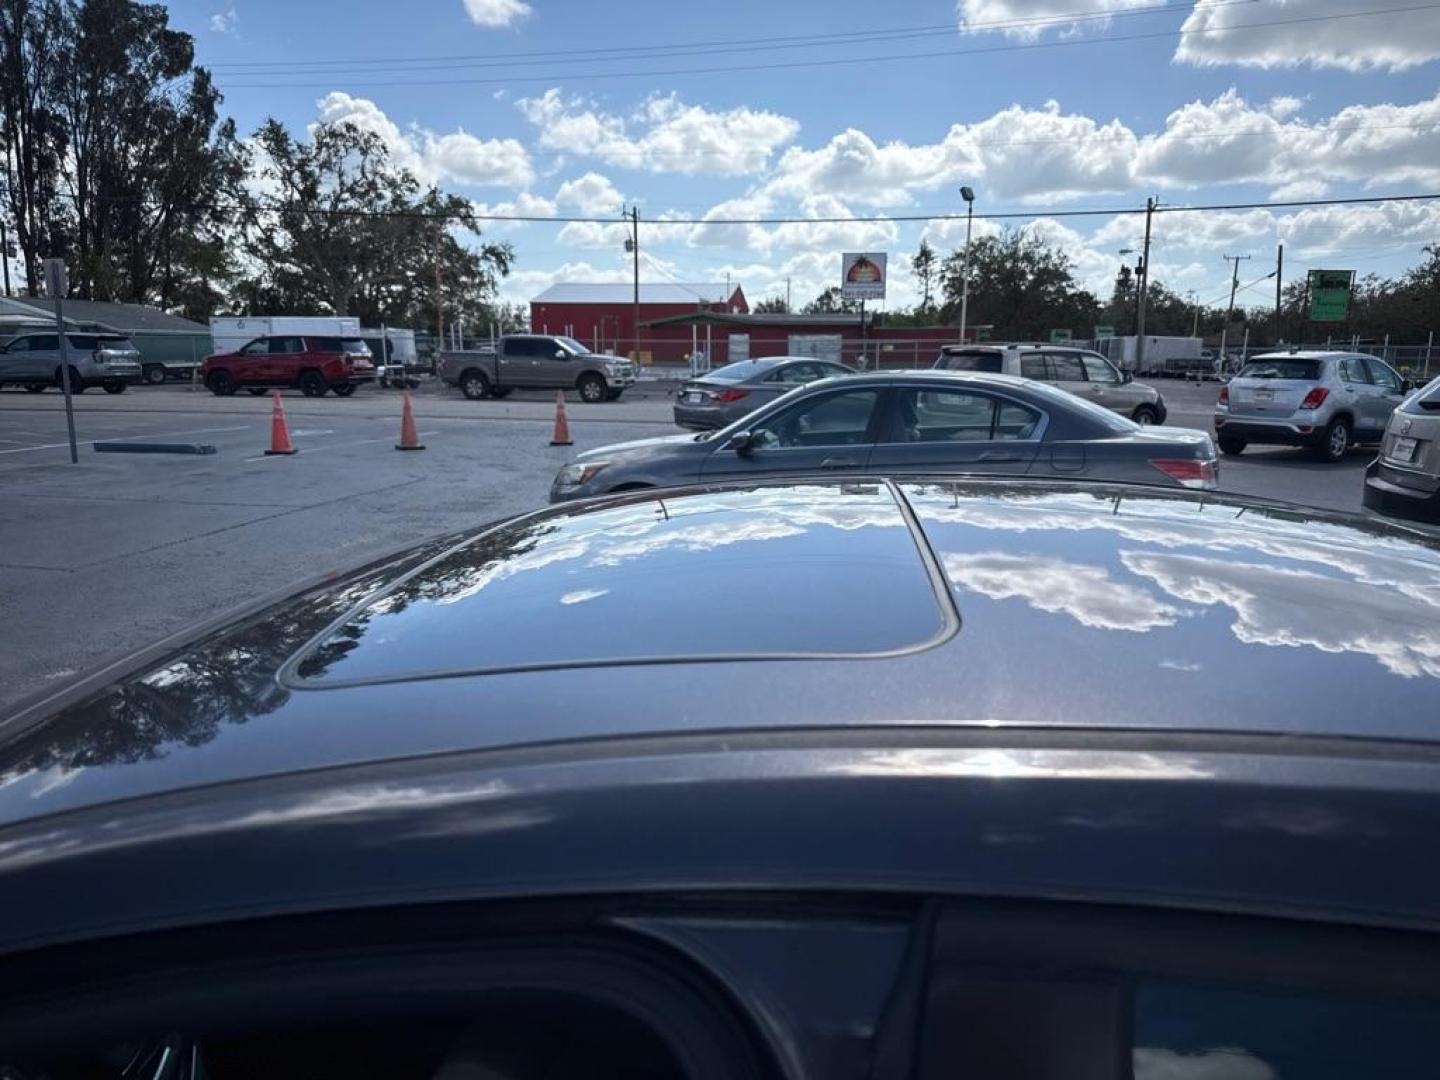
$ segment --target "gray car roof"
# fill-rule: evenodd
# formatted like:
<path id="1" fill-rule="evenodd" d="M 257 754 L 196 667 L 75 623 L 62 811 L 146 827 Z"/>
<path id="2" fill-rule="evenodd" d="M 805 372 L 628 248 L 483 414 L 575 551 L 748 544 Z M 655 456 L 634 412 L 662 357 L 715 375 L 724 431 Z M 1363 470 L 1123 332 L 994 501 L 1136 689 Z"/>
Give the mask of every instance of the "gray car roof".
<path id="1" fill-rule="evenodd" d="M 0 730 L 0 823 L 167 789 L 420 755 L 620 736 L 826 727 L 1118 730 L 1440 741 L 1440 543 L 1416 533 L 1333 514 L 1269 508 L 1252 501 L 1138 488 L 1027 482 L 826 480 L 651 492 L 547 511 L 458 540 L 438 541 L 141 659 L 128 674 L 108 676 L 39 705 Z"/>

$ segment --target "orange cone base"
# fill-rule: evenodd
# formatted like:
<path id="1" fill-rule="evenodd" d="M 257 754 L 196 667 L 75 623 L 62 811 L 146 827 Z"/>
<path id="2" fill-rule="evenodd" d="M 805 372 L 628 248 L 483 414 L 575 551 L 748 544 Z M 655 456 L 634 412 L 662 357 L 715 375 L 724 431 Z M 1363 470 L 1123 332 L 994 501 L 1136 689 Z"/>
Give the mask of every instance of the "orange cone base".
<path id="1" fill-rule="evenodd" d="M 293 447 L 290 449 L 281 449 L 283 450 L 268 449 L 264 452 L 265 456 L 288 456 L 298 453 L 298 449 Z"/>
<path id="2" fill-rule="evenodd" d="M 573 445 L 573 439 L 552 439 L 549 444 L 551 446 L 569 446 Z"/>
<path id="3" fill-rule="evenodd" d="M 423 450 L 426 448 L 424 444 L 414 444 L 410 445 L 400 444 L 396 444 L 394 449 L 408 451 Z"/>

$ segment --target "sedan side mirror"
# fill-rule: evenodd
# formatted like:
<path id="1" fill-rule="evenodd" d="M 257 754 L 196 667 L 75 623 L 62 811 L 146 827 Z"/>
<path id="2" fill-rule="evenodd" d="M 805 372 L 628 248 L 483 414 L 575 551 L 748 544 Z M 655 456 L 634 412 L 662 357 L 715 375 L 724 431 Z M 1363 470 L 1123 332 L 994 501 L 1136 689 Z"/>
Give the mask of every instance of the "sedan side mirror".
<path id="1" fill-rule="evenodd" d="M 557 349 L 554 355 L 556 359 L 565 359 L 567 355 L 566 350 L 562 349 Z"/>
<path id="2" fill-rule="evenodd" d="M 726 445 L 726 449 L 733 450 L 737 453 L 743 455 L 747 454 L 753 449 L 753 442 L 752 433 L 748 431 L 740 431 L 731 436 Z"/>
<path id="3" fill-rule="evenodd" d="M 1401 385 L 1401 393 L 1408 393 L 1414 390 L 1416 386 L 1416 382 L 1411 379 L 1403 379 Z"/>
<path id="4" fill-rule="evenodd" d="M 1121 383 L 1129 383 L 1133 382 L 1133 374 L 1128 371 L 1123 371 L 1120 373 Z"/>

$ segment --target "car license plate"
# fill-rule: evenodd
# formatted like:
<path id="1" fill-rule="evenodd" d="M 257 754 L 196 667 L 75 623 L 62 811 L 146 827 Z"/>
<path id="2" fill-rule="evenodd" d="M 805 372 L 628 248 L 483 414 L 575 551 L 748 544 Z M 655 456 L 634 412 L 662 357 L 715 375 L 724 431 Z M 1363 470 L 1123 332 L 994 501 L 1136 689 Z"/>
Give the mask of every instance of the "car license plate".
<path id="1" fill-rule="evenodd" d="M 686 394 L 686 402 L 693 404 L 697 404 L 701 403 L 705 400 L 705 396 L 703 392 L 695 392 L 693 391 Z"/>
<path id="2" fill-rule="evenodd" d="M 1256 401 L 1274 401 L 1274 391 L 1266 389 L 1255 390 L 1254 396 Z"/>
<path id="3" fill-rule="evenodd" d="M 1414 459 L 1418 443 L 1415 438 L 1396 438 L 1391 449 L 1390 456 L 1397 460 L 1410 461 Z"/>

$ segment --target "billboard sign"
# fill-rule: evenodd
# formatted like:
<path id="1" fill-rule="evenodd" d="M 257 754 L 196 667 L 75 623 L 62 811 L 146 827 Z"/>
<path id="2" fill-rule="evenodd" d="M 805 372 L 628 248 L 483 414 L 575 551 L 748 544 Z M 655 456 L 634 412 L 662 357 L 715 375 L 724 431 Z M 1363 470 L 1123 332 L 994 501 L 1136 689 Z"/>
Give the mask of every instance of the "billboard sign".
<path id="1" fill-rule="evenodd" d="M 1056 343 L 1069 342 L 1073 340 L 1072 331 L 1069 329 L 1052 329 L 1050 332 L 1050 343 Z"/>
<path id="2" fill-rule="evenodd" d="M 842 298 L 848 300 L 885 299 L 886 253 L 843 253 L 842 258 L 842 275 L 841 290 Z"/>
<path id="3" fill-rule="evenodd" d="M 1310 320 L 1317 322 L 1344 322 L 1348 315 L 1348 306 L 1355 272 L 1346 270 L 1310 270 L 1309 274 Z"/>
<path id="4" fill-rule="evenodd" d="M 1095 328 L 1095 339 L 1100 340 L 1109 339 L 1114 337 L 1114 326 L 1103 326 L 1097 325 Z"/>

